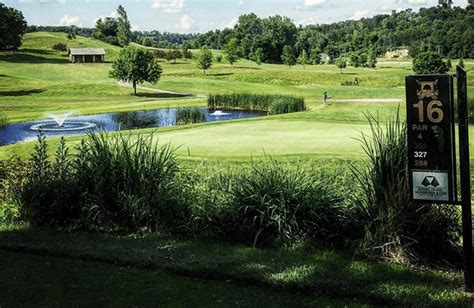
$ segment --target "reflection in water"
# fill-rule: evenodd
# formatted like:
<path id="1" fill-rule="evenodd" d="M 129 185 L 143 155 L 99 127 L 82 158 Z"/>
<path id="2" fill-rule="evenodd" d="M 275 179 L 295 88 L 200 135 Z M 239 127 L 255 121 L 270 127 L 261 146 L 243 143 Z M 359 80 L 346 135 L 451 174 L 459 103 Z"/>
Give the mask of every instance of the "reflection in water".
<path id="1" fill-rule="evenodd" d="M 113 117 L 114 121 L 118 124 L 120 130 L 138 129 L 156 127 L 160 127 L 160 118 L 158 114 L 154 113 L 140 112 L 135 111 L 131 112 L 120 113 L 114 114 Z"/>

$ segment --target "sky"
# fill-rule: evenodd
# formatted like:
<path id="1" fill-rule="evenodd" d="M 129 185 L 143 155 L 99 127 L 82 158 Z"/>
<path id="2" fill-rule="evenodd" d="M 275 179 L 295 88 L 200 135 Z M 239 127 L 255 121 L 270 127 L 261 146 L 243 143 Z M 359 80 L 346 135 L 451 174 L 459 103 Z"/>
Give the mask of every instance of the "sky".
<path id="1" fill-rule="evenodd" d="M 183 33 L 202 33 L 216 29 L 221 29 L 234 26 L 239 16 L 251 12 L 263 17 L 279 14 L 293 19 L 295 23 L 304 25 L 330 23 L 350 19 L 355 20 L 383 13 L 410 8 L 417 10 L 422 7 L 437 5 L 439 0 L 291 0 L 0 0 L 4 4 L 22 11 L 29 25 L 61 25 L 65 26 L 74 25 L 84 27 L 93 27 L 98 18 L 108 16 L 116 16 L 115 10 L 120 4 L 125 7 L 134 30 L 154 30 Z M 454 0 L 454 5 L 463 7 L 467 6 L 467 0 Z"/>

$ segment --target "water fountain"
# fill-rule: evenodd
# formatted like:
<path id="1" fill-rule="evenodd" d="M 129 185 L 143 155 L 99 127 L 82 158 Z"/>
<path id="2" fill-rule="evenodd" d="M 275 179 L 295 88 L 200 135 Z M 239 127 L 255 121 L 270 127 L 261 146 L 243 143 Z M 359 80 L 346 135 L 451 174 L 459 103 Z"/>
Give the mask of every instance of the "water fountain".
<path id="1" fill-rule="evenodd" d="M 67 121 L 72 114 L 72 111 L 61 115 L 53 114 L 47 115 L 53 121 L 48 121 L 32 125 L 29 129 L 36 131 L 42 130 L 43 131 L 59 132 L 66 131 L 76 131 L 81 130 L 92 129 L 96 127 L 96 124 L 89 122 Z"/>
<path id="2" fill-rule="evenodd" d="M 212 113 L 209 115 L 218 117 L 221 116 L 226 116 L 232 114 L 230 113 L 226 113 L 222 111 L 218 110 L 214 111 L 214 113 Z"/>

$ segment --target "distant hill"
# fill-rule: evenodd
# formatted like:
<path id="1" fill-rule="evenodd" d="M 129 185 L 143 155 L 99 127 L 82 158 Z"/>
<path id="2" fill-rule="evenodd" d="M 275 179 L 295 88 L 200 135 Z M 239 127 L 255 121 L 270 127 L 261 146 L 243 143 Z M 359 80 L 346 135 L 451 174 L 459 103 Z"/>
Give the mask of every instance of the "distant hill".
<path id="1" fill-rule="evenodd" d="M 53 51 L 52 47 L 54 44 L 61 43 L 66 44 L 68 48 L 74 47 L 79 48 L 104 48 L 107 53 L 106 60 L 110 61 L 116 58 L 121 48 L 92 38 L 79 36 L 72 40 L 67 39 L 67 34 L 56 32 L 35 32 L 25 34 L 23 38 L 23 44 L 19 51 L 40 50 Z"/>

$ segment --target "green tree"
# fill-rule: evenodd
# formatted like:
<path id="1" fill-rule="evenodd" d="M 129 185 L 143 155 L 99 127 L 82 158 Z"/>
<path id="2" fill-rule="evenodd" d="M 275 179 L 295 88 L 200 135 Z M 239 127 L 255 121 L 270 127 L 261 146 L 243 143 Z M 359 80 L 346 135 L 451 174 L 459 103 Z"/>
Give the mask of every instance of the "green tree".
<path id="1" fill-rule="evenodd" d="M 233 64 L 239 60 L 239 48 L 238 44 L 237 39 L 234 38 L 230 40 L 226 45 L 224 52 L 226 56 L 227 61 L 233 66 Z"/>
<path id="2" fill-rule="evenodd" d="M 151 47 L 153 43 L 153 40 L 149 37 L 145 37 L 142 39 L 142 43 L 141 44 L 146 47 Z"/>
<path id="3" fill-rule="evenodd" d="M 465 65 L 463 59 L 461 58 L 458 65 L 462 68 L 465 68 Z"/>
<path id="4" fill-rule="evenodd" d="M 193 54 L 192 53 L 185 44 L 182 48 L 182 57 L 185 59 L 186 63 L 188 59 L 192 59 L 193 58 Z"/>
<path id="5" fill-rule="evenodd" d="M 77 30 L 75 26 L 71 26 L 68 28 L 68 32 L 67 37 L 69 40 L 72 40 L 76 38 L 76 34 Z"/>
<path id="6" fill-rule="evenodd" d="M 119 6 L 117 10 L 118 15 L 117 22 L 117 40 L 120 46 L 128 46 L 132 39 L 133 35 L 131 29 L 131 24 L 128 18 L 128 16 L 124 8 L 120 5 Z"/>
<path id="7" fill-rule="evenodd" d="M 144 82 L 148 82 L 154 84 L 158 82 L 162 73 L 162 69 L 157 60 L 155 59 L 152 51 L 146 49 L 129 46 L 120 51 L 118 59 L 112 64 L 112 69 L 109 73 L 111 77 L 124 82 L 131 83 L 134 90 L 134 95 L 137 95 L 137 84 L 140 84 Z"/>
<path id="8" fill-rule="evenodd" d="M 311 50 L 310 57 L 310 62 L 315 65 L 317 65 L 321 64 L 321 53 L 319 49 L 317 48 L 315 48 Z"/>
<path id="9" fill-rule="evenodd" d="M 207 46 L 204 46 L 201 50 L 197 58 L 197 64 L 198 68 L 203 70 L 204 74 L 206 74 L 206 71 L 212 67 L 213 63 L 213 57 L 212 53 L 208 48 Z"/>
<path id="10" fill-rule="evenodd" d="M 257 65 L 260 66 L 262 64 L 264 55 L 263 53 L 263 49 L 262 48 L 258 48 L 255 52 L 254 54 L 254 58 Z"/>
<path id="11" fill-rule="evenodd" d="M 304 69 L 308 61 L 308 56 L 306 51 L 304 49 L 299 56 L 298 59 L 299 64 L 303 65 Z"/>
<path id="12" fill-rule="evenodd" d="M 13 8 L 8 7 L 1 3 L 0 4 L 0 50 L 14 50 L 18 49 L 21 45 L 22 41 L 22 37 L 26 30 L 27 24 L 23 15 L 21 12 Z"/>
<path id="13" fill-rule="evenodd" d="M 438 53 L 434 52 L 424 52 L 418 54 L 413 60 L 413 71 L 417 74 L 443 74 L 447 73 L 448 69 L 446 64 L 443 60 L 442 56 Z"/>
<path id="14" fill-rule="evenodd" d="M 377 64 L 377 55 L 376 53 L 372 48 L 369 53 L 368 58 L 367 66 L 371 68 L 376 68 Z"/>
<path id="15" fill-rule="evenodd" d="M 222 55 L 218 55 L 214 58 L 216 58 L 216 62 L 219 63 L 221 63 L 223 59 Z"/>
<path id="16" fill-rule="evenodd" d="M 345 58 L 341 57 L 339 58 L 335 61 L 335 64 L 340 70 L 341 75 L 343 73 L 343 69 L 347 67 L 347 60 Z"/>
<path id="17" fill-rule="evenodd" d="M 285 45 L 283 49 L 283 54 L 282 52 L 281 58 L 284 64 L 288 65 L 289 69 L 290 67 L 296 64 L 296 59 L 294 53 L 294 51 L 292 47 L 288 45 Z"/>

